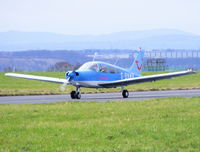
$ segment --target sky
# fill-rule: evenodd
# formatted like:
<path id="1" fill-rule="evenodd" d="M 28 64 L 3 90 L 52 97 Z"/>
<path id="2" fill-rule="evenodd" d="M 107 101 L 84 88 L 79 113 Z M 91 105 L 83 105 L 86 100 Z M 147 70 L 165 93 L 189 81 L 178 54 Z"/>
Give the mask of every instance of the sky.
<path id="1" fill-rule="evenodd" d="M 13 31 L 45 32 L 50 32 L 57 33 L 78 35 L 79 34 L 88 34 L 97 35 L 106 34 L 114 32 L 143 30 L 156 29 L 176 29 L 200 35 L 200 0 L 0 0 L 0 32 Z"/>

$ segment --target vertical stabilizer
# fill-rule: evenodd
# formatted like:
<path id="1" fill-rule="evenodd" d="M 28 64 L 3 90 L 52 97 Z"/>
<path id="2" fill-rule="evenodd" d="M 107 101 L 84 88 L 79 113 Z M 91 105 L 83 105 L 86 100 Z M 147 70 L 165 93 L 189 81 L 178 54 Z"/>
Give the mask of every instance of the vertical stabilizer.
<path id="1" fill-rule="evenodd" d="M 132 74 L 133 72 L 135 77 L 140 76 L 141 76 L 141 72 L 142 72 L 143 65 L 144 51 L 140 50 L 133 63 L 131 66 L 129 71 L 130 71 Z"/>

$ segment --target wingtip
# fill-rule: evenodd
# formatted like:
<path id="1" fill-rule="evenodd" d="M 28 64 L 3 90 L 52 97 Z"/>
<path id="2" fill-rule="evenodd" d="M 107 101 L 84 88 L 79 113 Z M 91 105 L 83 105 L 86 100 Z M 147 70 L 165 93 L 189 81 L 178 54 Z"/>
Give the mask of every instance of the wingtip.
<path id="1" fill-rule="evenodd" d="M 12 76 L 18 74 L 16 73 L 6 73 L 3 75 L 8 76 Z"/>
<path id="2" fill-rule="evenodd" d="M 3 75 L 8 76 L 10 75 L 10 73 L 6 73 Z"/>

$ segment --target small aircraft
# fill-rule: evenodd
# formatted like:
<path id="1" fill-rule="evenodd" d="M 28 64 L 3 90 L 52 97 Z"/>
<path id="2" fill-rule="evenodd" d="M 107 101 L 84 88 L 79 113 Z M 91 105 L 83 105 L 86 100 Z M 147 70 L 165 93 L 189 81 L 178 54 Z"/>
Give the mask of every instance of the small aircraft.
<path id="1" fill-rule="evenodd" d="M 158 80 L 167 79 L 179 76 L 187 75 L 196 73 L 191 70 L 191 69 L 186 71 L 174 72 L 170 73 L 160 74 L 145 76 L 141 76 L 141 75 L 143 64 L 144 51 L 140 50 L 137 56 L 129 69 L 125 69 L 118 66 L 103 62 L 97 61 L 88 62 L 82 65 L 79 69 L 72 71 L 68 71 L 65 75 L 65 79 L 54 78 L 52 77 L 37 76 L 24 74 L 12 73 L 7 73 L 4 75 L 8 76 L 28 79 L 58 83 L 65 85 L 72 85 L 76 87 L 76 90 L 71 92 L 71 98 L 74 99 L 80 99 L 81 97 L 81 93 L 80 88 L 82 87 L 93 88 L 112 88 L 121 87 L 122 93 L 123 98 L 128 98 L 129 94 L 128 90 L 125 89 L 125 86 L 132 84 L 155 81 Z"/>

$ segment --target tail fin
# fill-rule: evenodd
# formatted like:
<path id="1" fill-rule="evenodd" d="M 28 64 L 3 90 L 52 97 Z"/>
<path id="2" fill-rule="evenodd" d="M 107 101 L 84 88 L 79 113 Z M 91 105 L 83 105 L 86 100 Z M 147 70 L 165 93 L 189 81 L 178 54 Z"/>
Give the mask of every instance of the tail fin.
<path id="1" fill-rule="evenodd" d="M 135 77 L 136 76 L 137 78 L 137 76 L 141 76 L 141 75 L 143 64 L 144 51 L 139 51 L 139 52 L 134 61 L 129 70 L 132 74 L 133 72 Z"/>

